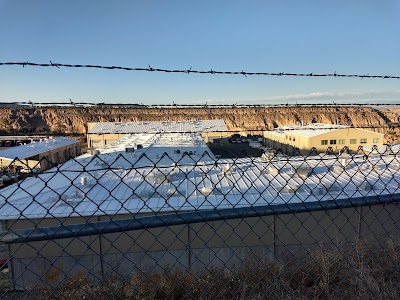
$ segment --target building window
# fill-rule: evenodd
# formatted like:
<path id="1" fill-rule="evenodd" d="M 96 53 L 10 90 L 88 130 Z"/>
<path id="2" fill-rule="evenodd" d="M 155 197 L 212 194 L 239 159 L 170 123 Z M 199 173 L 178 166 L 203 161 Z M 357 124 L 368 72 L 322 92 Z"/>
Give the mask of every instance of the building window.
<path id="1" fill-rule="evenodd" d="M 380 139 L 378 138 L 373 138 L 373 143 L 375 144 L 380 142 Z"/>
<path id="2" fill-rule="evenodd" d="M 289 140 L 292 140 L 291 136 L 289 136 Z"/>
<path id="3" fill-rule="evenodd" d="M 330 140 L 330 145 L 335 145 L 336 144 L 336 140 Z"/>
<path id="4" fill-rule="evenodd" d="M 339 139 L 339 144 L 344 145 L 345 143 L 345 139 Z"/>
<path id="5" fill-rule="evenodd" d="M 367 139 L 366 138 L 362 138 L 361 140 L 360 138 L 360 144 L 366 144 L 367 143 Z"/>
<path id="6" fill-rule="evenodd" d="M 327 145 L 328 144 L 328 140 L 321 140 L 321 145 Z"/>
<path id="7" fill-rule="evenodd" d="M 295 137 L 293 137 L 293 141 L 295 141 Z"/>
<path id="8" fill-rule="evenodd" d="M 357 143 L 357 139 L 350 139 L 350 144 L 356 144 Z"/>

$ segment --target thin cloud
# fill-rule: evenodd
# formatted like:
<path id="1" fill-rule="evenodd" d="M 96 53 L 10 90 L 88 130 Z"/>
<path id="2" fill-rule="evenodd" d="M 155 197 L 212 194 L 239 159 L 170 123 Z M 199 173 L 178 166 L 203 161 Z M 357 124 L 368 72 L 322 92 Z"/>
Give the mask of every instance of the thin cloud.
<path id="1" fill-rule="evenodd" d="M 368 102 L 377 103 L 400 103 L 400 90 L 393 91 L 381 92 L 376 91 L 362 92 L 340 93 L 322 91 L 303 94 L 294 94 L 270 97 L 266 97 L 263 99 L 243 99 L 233 98 L 215 99 L 211 98 L 205 99 L 199 99 L 189 100 L 186 102 L 182 100 L 173 102 L 177 104 L 202 105 L 211 104 L 217 105 L 220 104 L 230 105 L 237 104 L 247 104 L 251 105 L 264 104 L 283 104 L 287 103 L 292 104 L 296 103 L 300 104 L 307 103 L 325 103 L 329 104 L 336 103 L 370 103 Z"/>
<path id="2" fill-rule="evenodd" d="M 285 95 L 283 96 L 273 97 L 266 99 L 266 102 L 277 101 L 286 101 L 290 102 L 297 101 L 326 101 L 328 100 L 336 102 L 351 101 L 361 101 L 366 102 L 375 100 L 388 101 L 393 101 L 395 100 L 400 101 L 400 91 L 392 91 L 384 92 L 370 91 L 368 92 L 360 92 L 344 93 L 322 92 L 316 92 L 305 94 Z"/>

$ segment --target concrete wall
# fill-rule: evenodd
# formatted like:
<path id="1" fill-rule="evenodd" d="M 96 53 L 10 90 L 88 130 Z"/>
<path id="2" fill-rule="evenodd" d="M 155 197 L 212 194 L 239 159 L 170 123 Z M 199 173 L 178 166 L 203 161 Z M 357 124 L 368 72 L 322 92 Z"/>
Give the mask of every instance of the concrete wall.
<path id="1" fill-rule="evenodd" d="M 400 204 L 390 204 L 316 212 L 292 214 L 182 225 L 70 239 L 55 240 L 9 245 L 11 258 L 11 276 L 16 288 L 25 288 L 40 285 L 48 285 L 57 284 L 65 278 L 86 275 L 91 282 L 95 283 L 105 276 L 129 276 L 134 272 L 140 270 L 152 272 L 178 268 L 196 271 L 213 266 L 230 267 L 241 263 L 248 258 L 255 257 L 261 260 L 278 258 L 288 251 L 304 253 L 322 244 L 350 243 L 362 239 L 382 240 L 391 237 L 396 239 L 400 238 Z M 87 221 L 83 218 L 69 218 L 58 221 L 53 219 L 8 221 L 6 225 L 12 229 L 53 226 L 60 224 L 82 223 Z M 93 217 L 87 220 L 93 222 L 110 219 L 105 217 Z M 120 215 L 113 218 L 131 218 L 131 215 Z"/>

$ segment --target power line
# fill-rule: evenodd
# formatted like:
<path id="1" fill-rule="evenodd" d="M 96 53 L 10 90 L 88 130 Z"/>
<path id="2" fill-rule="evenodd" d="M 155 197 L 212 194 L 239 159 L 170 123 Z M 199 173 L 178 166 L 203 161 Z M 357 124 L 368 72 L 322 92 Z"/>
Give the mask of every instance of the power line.
<path id="1" fill-rule="evenodd" d="M 19 66 L 50 67 L 59 68 L 63 67 L 68 68 L 87 68 L 102 69 L 115 70 L 134 71 L 157 72 L 172 73 L 195 74 L 227 75 L 241 75 L 246 77 L 249 76 L 275 76 L 279 77 L 283 76 L 300 77 L 335 77 L 358 78 L 362 79 L 366 78 L 393 79 L 400 79 L 400 76 L 384 75 L 373 75 L 367 74 L 363 75 L 359 74 L 340 74 L 335 72 L 333 73 L 294 73 L 278 72 L 280 73 L 272 72 L 255 72 L 235 71 L 219 71 L 211 69 L 207 71 L 203 70 L 197 70 L 190 68 L 185 70 L 179 69 L 168 69 L 154 68 L 149 65 L 147 68 L 131 67 L 109 66 L 82 64 L 74 64 L 54 63 L 51 61 L 48 63 L 14 62 L 0 62 L 0 66 Z"/>

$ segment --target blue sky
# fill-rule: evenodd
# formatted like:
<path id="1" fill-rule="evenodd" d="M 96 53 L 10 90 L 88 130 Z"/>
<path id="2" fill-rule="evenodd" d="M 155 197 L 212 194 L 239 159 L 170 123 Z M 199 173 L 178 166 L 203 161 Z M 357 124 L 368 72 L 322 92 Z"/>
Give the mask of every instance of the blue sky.
<path id="1" fill-rule="evenodd" d="M 186 69 L 279 72 L 372 74 L 400 76 L 400 0 L 276 1 L 79 1 L 32 1 L 0 0 L 0 61 L 56 62 L 78 64 L 91 64 Z M 178 103 L 192 104 L 205 102 L 226 104 L 237 103 L 334 102 L 400 102 L 400 80 L 327 78 L 254 77 L 215 75 L 173 74 L 80 69 L 69 69 L 22 67 L 0 67 L 0 101 L 25 101 L 42 102 L 57 101 L 118 102 L 151 104 Z"/>

